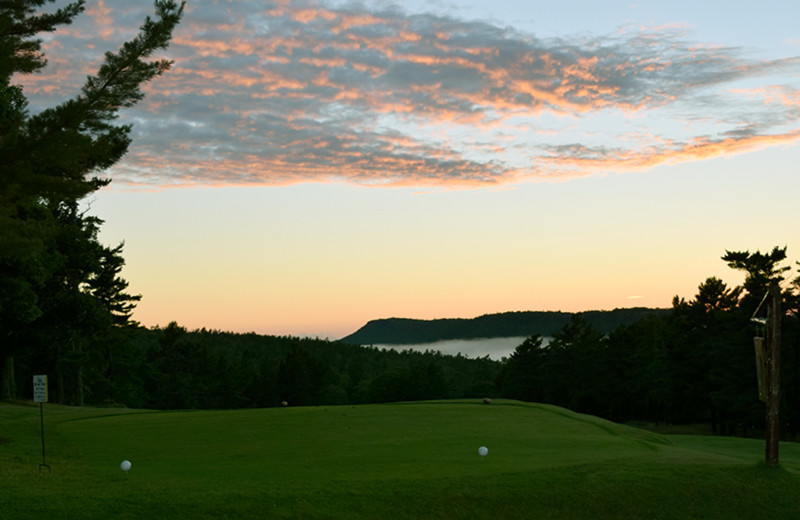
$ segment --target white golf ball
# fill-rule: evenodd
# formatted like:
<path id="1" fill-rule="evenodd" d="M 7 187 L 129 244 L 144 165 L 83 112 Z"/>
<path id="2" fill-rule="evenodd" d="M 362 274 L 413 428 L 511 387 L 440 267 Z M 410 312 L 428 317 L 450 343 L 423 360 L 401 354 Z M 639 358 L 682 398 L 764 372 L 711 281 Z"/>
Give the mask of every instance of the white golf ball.
<path id="1" fill-rule="evenodd" d="M 126 472 L 130 470 L 131 468 L 131 462 L 127 460 L 123 460 L 120 464 L 121 471 L 122 470 Z"/>
<path id="2" fill-rule="evenodd" d="M 478 450 L 478 452 L 481 457 L 485 457 L 488 453 L 488 449 L 484 446 L 481 446 Z"/>

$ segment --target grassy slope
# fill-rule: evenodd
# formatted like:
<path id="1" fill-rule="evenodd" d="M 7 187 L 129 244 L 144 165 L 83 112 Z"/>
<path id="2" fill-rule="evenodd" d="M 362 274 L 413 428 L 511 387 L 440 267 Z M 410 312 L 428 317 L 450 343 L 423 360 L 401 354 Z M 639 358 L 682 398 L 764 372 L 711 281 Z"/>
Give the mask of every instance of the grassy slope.
<path id="1" fill-rule="evenodd" d="M 39 475 L 37 468 L 41 460 L 38 407 L 0 404 L 0 450 L 0 518 L 471 518 L 795 518 L 800 510 L 800 449 L 795 445 L 782 445 L 783 470 L 760 467 L 764 442 L 740 439 L 682 436 L 661 436 L 550 406 L 503 401 L 487 406 L 467 401 L 414 404 L 199 412 L 152 412 L 129 410 L 79 409 L 45 405 L 45 433 L 51 474 Z M 123 458 L 134 464 L 127 477 L 118 467 Z M 489 447 L 489 455 L 481 460 L 476 451 L 481 444 Z"/>

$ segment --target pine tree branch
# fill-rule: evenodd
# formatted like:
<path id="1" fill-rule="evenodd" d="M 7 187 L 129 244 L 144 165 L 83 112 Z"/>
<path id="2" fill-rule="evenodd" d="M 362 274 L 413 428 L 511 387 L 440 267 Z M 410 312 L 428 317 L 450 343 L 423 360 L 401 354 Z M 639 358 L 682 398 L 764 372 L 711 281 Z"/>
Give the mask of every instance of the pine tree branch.
<path id="1" fill-rule="evenodd" d="M 155 4 L 158 21 L 148 16 L 134 39 L 124 44 L 117 53 L 106 53 L 106 62 L 100 67 L 97 76 L 89 76 L 82 90 L 88 110 L 97 111 L 100 119 L 111 119 L 116 116 L 112 114 L 121 108 L 127 108 L 132 106 L 145 96 L 140 89 L 141 85 L 169 70 L 172 60 L 158 60 L 148 63 L 143 60 L 158 50 L 168 46 L 174 27 L 180 22 L 185 4 L 185 0 L 179 5 L 173 0 L 157 0 Z"/>

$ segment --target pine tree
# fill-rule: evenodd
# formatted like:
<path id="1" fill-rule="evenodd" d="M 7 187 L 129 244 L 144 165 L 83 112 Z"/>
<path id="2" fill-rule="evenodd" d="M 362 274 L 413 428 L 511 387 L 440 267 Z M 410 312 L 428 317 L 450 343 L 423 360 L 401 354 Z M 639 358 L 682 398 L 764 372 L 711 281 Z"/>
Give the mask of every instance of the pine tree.
<path id="1" fill-rule="evenodd" d="M 732 269 L 739 270 L 746 272 L 745 280 L 742 286 L 745 292 L 740 305 L 752 314 L 766 293 L 771 282 L 775 281 L 780 282 L 784 280 L 783 274 L 791 268 L 780 264 L 787 259 L 787 246 L 781 247 L 775 246 L 769 253 L 762 253 L 758 250 L 752 253 L 748 251 L 727 251 L 722 258 Z"/>
<path id="2" fill-rule="evenodd" d="M 47 66 L 38 35 L 71 23 L 85 8 L 85 0 L 78 0 L 49 14 L 37 11 L 56 0 L 7 0 L 0 3 L 0 198 L 0 355 L 3 397 L 13 396 L 14 356 L 34 351 L 30 344 L 38 339 L 50 344 L 38 349 L 49 355 L 52 364 L 43 368 L 64 367 L 62 348 L 69 348 L 78 353 L 76 395 L 83 395 L 82 372 L 85 364 L 82 345 L 103 327 L 125 322 L 138 298 L 123 292 L 127 285 L 118 275 L 123 263 L 120 248 L 103 248 L 96 237 L 101 220 L 77 211 L 81 199 L 111 182 L 102 173 L 122 158 L 130 143 L 131 126 L 117 124 L 118 111 L 132 106 L 143 98 L 142 85 L 170 69 L 170 60 L 148 60 L 157 50 L 166 48 L 183 12 L 185 2 L 156 0 L 154 17 L 148 16 L 133 39 L 123 44 L 117 52 L 108 52 L 96 75 L 88 77 L 78 96 L 33 115 L 29 113 L 22 87 L 12 83 L 16 75 L 34 74 Z M 68 320 L 66 315 L 80 310 L 86 311 L 77 319 Z"/>

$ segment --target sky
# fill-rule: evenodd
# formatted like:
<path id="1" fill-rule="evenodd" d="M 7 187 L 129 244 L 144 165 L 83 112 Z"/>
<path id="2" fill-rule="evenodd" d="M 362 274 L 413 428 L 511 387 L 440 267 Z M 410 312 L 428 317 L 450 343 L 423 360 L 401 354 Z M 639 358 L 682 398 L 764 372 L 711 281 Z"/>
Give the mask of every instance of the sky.
<path id="1" fill-rule="evenodd" d="M 522 310 L 578 311 L 639 306 L 669 307 L 675 295 L 691 300 L 703 280 L 714 275 L 734 287 L 744 280 L 720 259 L 726 250 L 766 251 L 784 245 L 792 262 L 800 260 L 799 205 L 800 123 L 800 4 L 795 1 L 535 1 L 260 1 L 190 0 L 170 47 L 159 55 L 175 61 L 171 70 L 145 87 L 146 99 L 121 114 L 120 122 L 133 125 L 129 154 L 104 174 L 113 182 L 84 201 L 88 212 L 103 219 L 101 240 L 110 246 L 123 242 L 130 292 L 143 295 L 133 318 L 148 327 L 176 321 L 185 327 L 337 339 L 355 331 L 371 319 L 394 317 L 433 319 Z M 34 112 L 72 97 L 109 52 L 131 37 L 153 6 L 149 0 L 88 0 L 85 14 L 43 39 L 49 66 L 41 73 L 20 78 Z"/>

